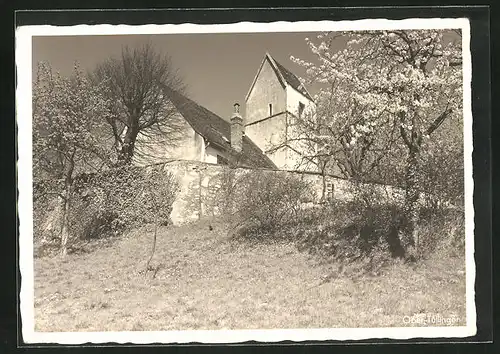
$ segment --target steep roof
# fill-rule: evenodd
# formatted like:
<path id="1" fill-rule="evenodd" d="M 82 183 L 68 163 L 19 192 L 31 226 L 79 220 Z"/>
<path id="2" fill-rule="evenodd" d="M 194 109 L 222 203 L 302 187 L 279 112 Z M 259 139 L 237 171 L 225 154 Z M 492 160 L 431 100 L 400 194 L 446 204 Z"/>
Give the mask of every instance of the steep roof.
<path id="1" fill-rule="evenodd" d="M 262 151 L 254 142 L 246 136 L 243 136 L 241 153 L 236 152 L 230 145 L 231 127 L 230 123 L 177 91 L 165 86 L 165 93 L 170 99 L 179 112 L 194 130 L 209 142 L 228 154 L 242 164 L 249 167 L 276 168 L 276 166 Z"/>
<path id="2" fill-rule="evenodd" d="M 278 69 L 284 78 L 287 83 L 293 88 L 302 94 L 307 98 L 313 102 L 313 98 L 312 98 L 307 90 L 296 75 L 282 65 L 280 63 L 273 59 Z"/>
<path id="3" fill-rule="evenodd" d="M 248 92 L 246 98 L 247 100 L 249 95 L 266 60 L 269 61 L 270 64 L 283 87 L 285 87 L 287 84 L 299 92 L 307 98 L 312 101 L 314 101 L 312 97 L 296 75 L 274 59 L 268 52 L 266 54 L 263 60 Z"/>

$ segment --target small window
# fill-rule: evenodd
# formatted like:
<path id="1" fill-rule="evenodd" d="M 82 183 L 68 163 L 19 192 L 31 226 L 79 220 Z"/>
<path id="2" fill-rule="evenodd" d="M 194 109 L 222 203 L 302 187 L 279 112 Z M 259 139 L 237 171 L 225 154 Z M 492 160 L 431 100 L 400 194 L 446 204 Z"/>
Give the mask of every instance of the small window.
<path id="1" fill-rule="evenodd" d="M 301 102 L 299 102 L 298 114 L 300 118 L 301 117 L 303 112 L 305 108 L 305 104 L 304 104 Z"/>
<path id="2" fill-rule="evenodd" d="M 327 199 L 329 200 L 333 200 L 334 192 L 334 187 L 332 182 L 327 182 L 326 189 Z"/>
<path id="3" fill-rule="evenodd" d="M 224 165 L 228 165 L 228 160 L 222 156 L 221 155 L 217 155 L 217 164 Z"/>
<path id="4" fill-rule="evenodd" d="M 273 109 L 272 104 L 269 104 L 269 116 L 272 116 L 273 114 Z"/>

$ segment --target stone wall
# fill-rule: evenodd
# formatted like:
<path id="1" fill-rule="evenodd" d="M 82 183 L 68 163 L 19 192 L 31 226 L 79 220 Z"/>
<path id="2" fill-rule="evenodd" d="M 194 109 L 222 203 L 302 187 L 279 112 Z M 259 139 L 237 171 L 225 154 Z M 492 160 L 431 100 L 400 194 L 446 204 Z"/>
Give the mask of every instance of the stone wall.
<path id="1" fill-rule="evenodd" d="M 214 198 L 220 187 L 221 175 L 230 167 L 200 162 L 178 160 L 173 162 L 162 164 L 164 169 L 172 173 L 179 183 L 179 192 L 172 209 L 171 219 L 175 226 L 195 221 L 203 217 L 217 215 L 217 205 L 214 205 Z M 332 176 L 326 176 L 327 194 L 327 199 L 346 201 L 353 198 L 353 183 L 348 180 Z M 322 176 L 314 173 L 295 171 L 284 171 L 262 170 L 266 173 L 292 174 L 310 183 L 313 190 L 313 200 L 307 201 L 312 204 L 320 202 L 323 186 Z M 382 195 L 388 198 L 399 198 L 403 195 L 401 190 L 388 186 L 372 184 L 366 184 L 366 190 L 374 190 L 378 196 Z M 235 173 L 243 173 L 249 169 L 237 168 Z"/>

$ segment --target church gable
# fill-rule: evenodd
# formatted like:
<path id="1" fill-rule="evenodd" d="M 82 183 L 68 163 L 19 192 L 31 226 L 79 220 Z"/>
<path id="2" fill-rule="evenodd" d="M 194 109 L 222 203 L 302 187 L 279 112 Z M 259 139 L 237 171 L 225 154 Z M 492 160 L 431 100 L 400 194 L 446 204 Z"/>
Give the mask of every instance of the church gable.
<path id="1" fill-rule="evenodd" d="M 287 112 L 291 113 L 298 116 L 304 108 L 315 104 L 313 98 L 297 76 L 277 61 L 267 52 L 264 58 L 246 96 L 247 125 L 259 122 L 260 120 Z"/>
<path id="2" fill-rule="evenodd" d="M 283 78 L 277 74 L 274 64 L 270 56 L 266 55 L 260 66 L 251 86 L 246 98 L 246 125 L 251 124 L 266 118 L 286 111 L 286 83 Z"/>
<path id="3" fill-rule="evenodd" d="M 264 58 L 251 85 L 246 98 L 246 122 L 245 127 L 246 133 L 275 164 L 282 169 L 290 169 L 297 165 L 298 159 L 293 148 L 283 147 L 293 133 L 293 119 L 314 110 L 314 102 L 312 97 L 296 75 L 279 63 L 267 53 Z"/>

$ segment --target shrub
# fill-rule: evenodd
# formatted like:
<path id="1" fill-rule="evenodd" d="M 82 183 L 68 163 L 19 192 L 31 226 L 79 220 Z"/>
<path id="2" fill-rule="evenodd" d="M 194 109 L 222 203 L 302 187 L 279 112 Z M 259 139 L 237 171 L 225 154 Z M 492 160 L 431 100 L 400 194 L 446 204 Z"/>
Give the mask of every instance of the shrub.
<path id="1" fill-rule="evenodd" d="M 421 190 L 426 192 L 424 195 L 424 201 L 427 207 L 435 208 L 447 203 L 455 205 L 464 205 L 464 170 L 463 131 L 463 119 L 459 117 L 456 119 L 449 119 L 444 121 L 442 126 L 435 133 L 435 138 L 426 142 L 427 148 L 423 150 L 423 154 L 420 169 L 420 186 Z"/>
<path id="2" fill-rule="evenodd" d="M 60 238 L 61 226 L 59 217 L 61 204 L 58 194 L 62 188 L 62 184 L 57 180 L 48 180 L 36 179 L 33 184 L 33 229 L 34 249 L 35 255 L 40 256 L 51 252 L 58 249 L 60 244 Z"/>
<path id="3" fill-rule="evenodd" d="M 444 257 L 455 256 L 463 256 L 465 251 L 465 214 L 463 209 L 447 208 L 425 208 L 421 209 L 420 222 L 418 226 L 419 236 L 419 252 L 422 257 L 427 258 L 436 255 Z"/>
<path id="4" fill-rule="evenodd" d="M 125 230 L 146 223 L 168 224 L 177 190 L 177 184 L 173 176 L 158 166 L 143 168 L 127 166 L 107 170 L 99 173 L 81 174 L 75 180 L 70 204 L 69 227 L 72 241 L 101 238 L 116 235 Z M 51 234 L 47 235 L 46 225 L 48 216 L 56 222 L 60 216 L 57 206 L 57 197 L 48 192 L 49 186 L 57 185 L 57 180 L 43 183 L 38 183 L 34 189 L 34 208 L 35 240 L 39 245 L 43 239 L 48 244 L 47 238 L 58 247 L 60 240 L 60 230 L 56 227 L 52 227 Z"/>
<path id="5" fill-rule="evenodd" d="M 350 264 L 356 262 L 365 262 L 367 269 L 371 270 L 384 265 L 398 252 L 398 248 L 394 244 L 393 220 L 395 212 L 391 206 L 382 206 L 372 209 L 370 213 L 364 214 L 359 212 L 364 208 L 357 202 L 351 201 L 342 203 L 336 203 L 324 206 L 316 210 L 303 211 L 310 215 L 303 215 L 299 224 L 291 228 L 290 232 L 296 234 L 299 250 L 307 251 L 329 261 Z"/>
<path id="6" fill-rule="evenodd" d="M 392 262 L 393 258 L 402 256 L 403 251 L 398 239 L 397 224 L 401 209 L 399 198 L 390 195 L 385 187 L 378 185 L 352 182 L 345 191 L 348 197 L 341 200 L 335 200 L 312 209 L 303 210 L 295 225 L 291 225 L 286 231 L 289 238 L 295 238 L 299 250 L 307 251 L 329 262 L 337 262 L 359 268 L 362 272 L 369 271 L 375 271 Z"/>
<path id="7" fill-rule="evenodd" d="M 286 230 L 289 238 L 295 237 L 299 250 L 307 251 L 325 260 L 355 266 L 363 272 L 368 271 L 376 271 L 393 262 L 395 258 L 402 258 L 404 253 L 399 241 L 398 232 L 398 222 L 402 212 L 402 207 L 397 199 L 383 199 L 376 193 L 383 193 L 383 189 L 372 189 L 368 186 L 364 186 L 361 190 L 352 190 L 352 199 L 347 202 L 341 202 L 337 201 L 319 208 L 302 211 L 301 215 L 297 222 Z M 423 259 L 437 255 L 440 257 L 463 256 L 465 247 L 464 210 L 449 208 L 422 208 L 420 218 L 417 227 L 419 236 L 418 251 L 419 257 Z"/>
<path id="8" fill-rule="evenodd" d="M 224 219 L 231 225 L 231 229 L 240 235 L 256 239 L 280 236 L 277 231 L 296 220 L 301 209 L 301 203 L 309 198 L 312 191 L 308 183 L 296 176 L 280 172 L 255 170 L 241 171 L 227 169 L 221 176 L 219 199 L 220 212 Z"/>
<path id="9" fill-rule="evenodd" d="M 88 214 L 88 218 L 79 225 L 76 221 L 73 225 L 82 227 L 79 233 L 81 238 L 93 238 L 147 223 L 168 224 L 177 189 L 177 184 L 173 176 L 157 165 L 149 169 L 128 166 L 108 170 L 104 172 L 87 176 L 82 176 L 77 187 L 77 196 L 73 210 L 73 215 L 81 219 L 83 215 Z"/>

